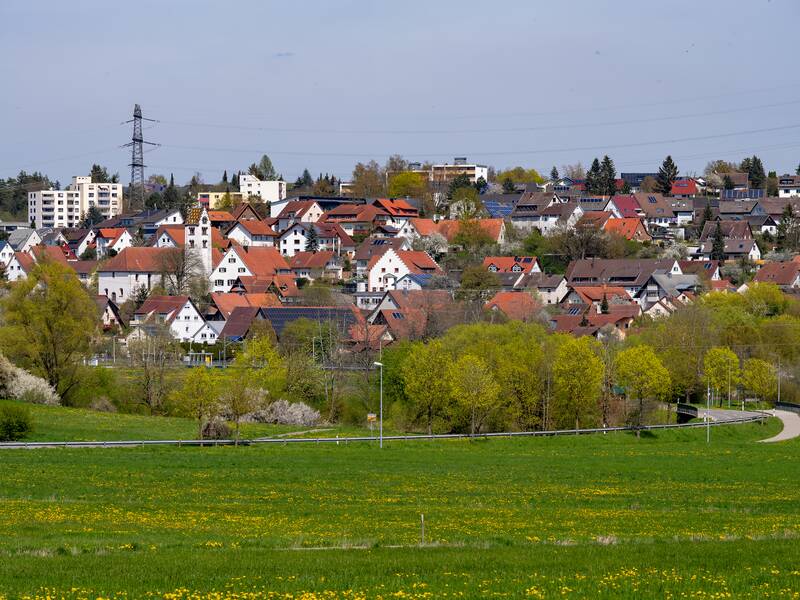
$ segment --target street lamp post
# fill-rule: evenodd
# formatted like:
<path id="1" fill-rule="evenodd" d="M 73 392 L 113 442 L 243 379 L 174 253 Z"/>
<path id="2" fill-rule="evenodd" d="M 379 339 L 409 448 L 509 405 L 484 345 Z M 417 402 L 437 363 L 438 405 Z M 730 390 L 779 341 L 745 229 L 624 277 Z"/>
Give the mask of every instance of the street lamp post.
<path id="1" fill-rule="evenodd" d="M 382 448 L 383 446 L 383 363 L 379 362 L 374 362 L 374 365 L 380 367 L 380 394 L 379 427 L 379 447 Z"/>

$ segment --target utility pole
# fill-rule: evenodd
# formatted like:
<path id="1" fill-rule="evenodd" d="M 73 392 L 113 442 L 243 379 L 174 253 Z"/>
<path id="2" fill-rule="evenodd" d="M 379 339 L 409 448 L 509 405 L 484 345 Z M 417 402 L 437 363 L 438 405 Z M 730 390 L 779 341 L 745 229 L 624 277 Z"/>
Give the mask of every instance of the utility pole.
<path id="1" fill-rule="evenodd" d="M 155 146 L 160 145 L 143 140 L 142 125 L 142 121 L 158 122 L 153 119 L 143 117 L 140 105 L 136 103 L 134 110 L 132 119 L 124 122 L 123 124 L 133 123 L 133 133 L 131 142 L 121 147 L 131 147 L 131 181 L 129 191 L 128 207 L 133 206 L 140 209 L 144 208 L 145 192 L 145 187 L 144 170 L 145 166 L 143 156 L 144 152 L 143 148 L 144 144 Z"/>

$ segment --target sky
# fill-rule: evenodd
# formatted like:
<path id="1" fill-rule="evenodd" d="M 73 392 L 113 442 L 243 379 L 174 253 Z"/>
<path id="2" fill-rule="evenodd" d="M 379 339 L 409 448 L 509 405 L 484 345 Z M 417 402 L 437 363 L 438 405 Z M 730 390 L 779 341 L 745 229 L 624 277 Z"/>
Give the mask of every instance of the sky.
<path id="1" fill-rule="evenodd" d="M 65 183 L 97 162 L 130 181 L 129 124 L 135 102 L 157 123 L 146 123 L 145 138 L 160 144 L 145 153 L 146 175 L 173 173 L 180 184 L 199 171 L 207 183 L 218 182 L 223 171 L 244 170 L 266 152 L 287 180 L 293 180 L 307 167 L 313 175 L 329 172 L 347 181 L 355 163 L 397 154 L 414 161 L 450 162 L 457 156 L 499 168 L 519 165 L 549 173 L 551 167 L 580 162 L 586 167 L 595 156 L 610 155 L 620 172 L 655 171 L 669 153 L 683 174 L 701 173 L 711 159 L 737 160 L 758 153 L 768 170 L 793 173 L 800 162 L 800 76 L 797 45 L 800 4 L 797 0 L 704 1 L 596 0 L 507 1 L 435 0 L 375 1 L 145 0 L 124 3 L 105 0 L 1 0 L 0 9 L 0 127 L 0 178 L 37 170 Z"/>

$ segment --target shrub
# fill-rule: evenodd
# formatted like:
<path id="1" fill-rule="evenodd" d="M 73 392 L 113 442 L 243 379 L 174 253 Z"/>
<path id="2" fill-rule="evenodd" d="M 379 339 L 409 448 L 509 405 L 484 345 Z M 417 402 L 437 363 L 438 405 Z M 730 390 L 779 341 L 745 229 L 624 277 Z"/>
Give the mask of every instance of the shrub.
<path id="1" fill-rule="evenodd" d="M 321 414 L 316 410 L 301 402 L 291 403 L 285 400 L 279 400 L 270 404 L 266 409 L 249 414 L 247 420 L 254 422 L 289 425 L 312 426 L 318 422 Z"/>
<path id="2" fill-rule="evenodd" d="M 203 425 L 202 433 L 203 439 L 207 439 L 211 440 L 218 439 L 230 439 L 231 435 L 231 429 L 221 417 L 214 417 Z"/>
<path id="3" fill-rule="evenodd" d="M 29 411 L 25 406 L 0 406 L 0 441 L 15 441 L 24 438 L 32 429 L 31 419 Z"/>
<path id="4" fill-rule="evenodd" d="M 60 400 L 55 390 L 47 381 L 13 365 L 5 356 L 0 355 L 0 396 L 2 397 L 20 400 L 25 402 L 39 404 L 56 405 L 60 404 Z"/>

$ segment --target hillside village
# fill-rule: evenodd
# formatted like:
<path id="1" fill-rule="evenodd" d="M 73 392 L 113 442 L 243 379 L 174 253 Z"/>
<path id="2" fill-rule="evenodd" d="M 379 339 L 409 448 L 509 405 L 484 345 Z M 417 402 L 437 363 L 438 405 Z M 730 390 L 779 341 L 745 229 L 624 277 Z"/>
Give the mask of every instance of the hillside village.
<path id="1" fill-rule="evenodd" d="M 545 323 L 552 331 L 621 339 L 641 321 L 670 315 L 708 291 L 739 292 L 756 282 L 774 283 L 790 294 L 800 287 L 800 261 L 791 255 L 800 243 L 800 174 L 766 178 L 757 156 L 709 177 L 680 177 L 670 157 L 657 173 L 616 173 L 608 156 L 580 177 L 559 176 L 556 168 L 547 179 L 520 168 L 497 174 L 461 158 L 444 165 L 401 164 L 381 171 L 386 190 L 398 190 L 405 179 L 420 196 L 357 197 L 358 181 L 348 183 L 324 176 L 327 189 L 266 178 L 254 168 L 208 190 L 184 190 L 190 197 L 181 206 L 128 210 L 121 183 L 95 183 L 97 177 L 77 176 L 66 190 L 40 190 L 28 192 L 30 226 L 6 224 L 6 239 L 0 243 L 0 260 L 9 283 L 25 278 L 37 263 L 49 259 L 72 269 L 96 298 L 106 331 L 124 341 L 144 338 L 155 324 L 166 325 L 176 340 L 198 346 L 243 341 L 255 324 L 265 320 L 279 336 L 284 323 L 300 318 L 335 322 L 349 349 L 389 345 L 399 340 L 428 338 L 455 324 L 480 320 L 514 320 Z M 151 197 L 170 194 L 163 185 L 151 188 Z"/>

